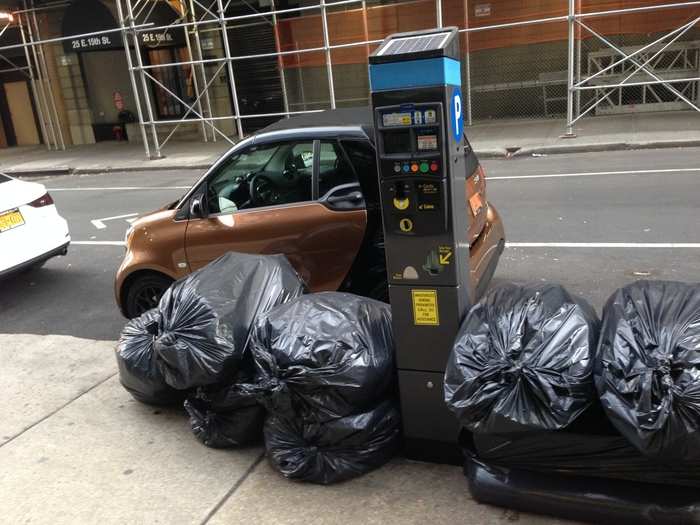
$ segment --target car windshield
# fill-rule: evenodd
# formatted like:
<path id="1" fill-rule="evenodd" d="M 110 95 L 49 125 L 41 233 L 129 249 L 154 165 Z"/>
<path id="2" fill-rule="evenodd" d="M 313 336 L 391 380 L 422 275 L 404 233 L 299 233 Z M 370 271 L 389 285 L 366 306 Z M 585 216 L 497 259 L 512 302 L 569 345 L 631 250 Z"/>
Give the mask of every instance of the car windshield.
<path id="1" fill-rule="evenodd" d="M 0 184 L 4 183 L 5 182 L 9 182 L 11 179 L 7 176 L 3 174 L 0 173 Z"/>

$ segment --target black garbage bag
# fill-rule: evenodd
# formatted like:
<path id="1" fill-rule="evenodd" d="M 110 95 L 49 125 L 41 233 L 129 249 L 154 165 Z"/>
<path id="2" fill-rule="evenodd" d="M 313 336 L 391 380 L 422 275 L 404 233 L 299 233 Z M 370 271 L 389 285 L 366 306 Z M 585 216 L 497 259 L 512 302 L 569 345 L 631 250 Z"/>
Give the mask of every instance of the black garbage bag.
<path id="1" fill-rule="evenodd" d="M 258 322 L 251 339 L 251 349 L 264 395 L 261 400 L 269 411 L 291 418 L 302 417 L 325 421 L 364 411 L 386 397 L 394 385 L 394 348 L 389 305 L 370 299 L 345 293 L 327 292 L 303 296 L 276 308 Z"/>
<path id="2" fill-rule="evenodd" d="M 244 446 L 258 443 L 262 441 L 262 432 L 265 415 L 265 409 L 256 401 L 256 393 L 247 387 L 249 378 L 237 378 L 237 381 L 224 387 L 216 386 L 199 387 L 194 395 L 188 397 L 184 404 L 185 408 L 189 415 L 191 428 L 197 439 L 205 445 L 214 448 L 224 448 Z"/>
<path id="3" fill-rule="evenodd" d="M 493 290 L 471 309 L 463 322 L 447 364 L 444 389 L 445 401 L 464 427 L 478 433 L 506 433 L 530 430 L 552 430 L 564 428 L 588 407 L 594 398 L 592 374 L 592 359 L 595 352 L 599 322 L 593 309 L 584 300 L 571 296 L 562 286 L 549 284 L 529 286 L 505 285 Z"/>
<path id="4" fill-rule="evenodd" d="M 144 403 L 158 405 L 172 405 L 181 403 L 186 393 L 174 389 L 168 385 L 156 364 L 154 349 L 154 342 L 160 331 L 159 325 L 161 317 L 158 309 L 152 309 L 137 318 L 131 320 L 125 325 L 116 348 L 116 358 L 118 365 L 120 382 L 129 393 L 137 400 Z"/>
<path id="5" fill-rule="evenodd" d="M 644 454 L 652 458 L 669 461 L 700 461 L 700 286 L 668 281 L 638 281 L 616 291 L 605 305 L 600 343 L 594 371 L 596 386 L 603 406 L 611 421 L 628 440 Z"/>
<path id="6" fill-rule="evenodd" d="M 566 429 L 554 431 L 532 431 L 513 434 L 474 434 L 463 430 L 460 434 L 460 444 L 466 457 L 475 457 L 491 465 L 547 474 L 559 474 L 604 479 L 615 479 L 640 482 L 700 488 L 700 462 L 661 462 L 644 456 L 618 432 L 605 415 L 601 406 L 596 403 Z"/>
<path id="7" fill-rule="evenodd" d="M 618 480 L 597 480 L 585 477 L 526 471 L 494 466 L 475 458 L 469 458 L 464 466 L 471 495 L 477 502 L 501 506 L 529 513 L 543 513 L 566 519 L 609 525 L 700 525 L 700 500 L 697 489 Z"/>
<path id="8" fill-rule="evenodd" d="M 286 258 L 281 255 L 254 255 L 229 252 L 197 271 L 171 285 L 161 299 L 158 307 L 162 317 L 162 331 L 155 343 L 158 366 L 167 383 L 178 390 L 224 382 L 234 377 L 245 354 L 251 329 L 257 317 L 278 305 L 302 295 L 305 290 L 304 284 Z"/>
<path id="9" fill-rule="evenodd" d="M 321 423 L 315 420 L 306 421 L 302 418 L 291 419 L 284 416 L 272 415 L 265 422 L 264 433 L 267 455 L 272 465 L 287 478 L 322 484 L 330 484 L 357 477 L 383 465 L 397 453 L 400 443 L 400 414 L 395 401 L 390 399 L 383 402 L 370 411 Z"/>

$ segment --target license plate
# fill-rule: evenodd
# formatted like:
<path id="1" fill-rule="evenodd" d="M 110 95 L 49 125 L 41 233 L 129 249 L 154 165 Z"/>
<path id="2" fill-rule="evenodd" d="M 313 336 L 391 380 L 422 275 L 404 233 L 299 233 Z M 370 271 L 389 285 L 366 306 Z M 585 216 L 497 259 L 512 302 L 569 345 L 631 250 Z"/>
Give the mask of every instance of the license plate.
<path id="1" fill-rule="evenodd" d="M 21 213 L 18 209 L 16 209 L 0 214 L 0 233 L 1 233 L 20 226 L 25 223 L 24 219 Z"/>

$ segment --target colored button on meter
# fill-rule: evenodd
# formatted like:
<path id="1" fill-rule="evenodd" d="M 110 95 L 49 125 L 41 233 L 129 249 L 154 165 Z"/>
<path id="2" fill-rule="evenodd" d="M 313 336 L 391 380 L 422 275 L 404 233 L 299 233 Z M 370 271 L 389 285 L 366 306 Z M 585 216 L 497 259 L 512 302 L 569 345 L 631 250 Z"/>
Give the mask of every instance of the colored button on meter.
<path id="1" fill-rule="evenodd" d="M 408 233 L 412 231 L 413 229 L 413 223 L 410 219 L 406 218 L 402 218 L 399 222 L 399 227 L 402 232 Z"/>
<path id="2" fill-rule="evenodd" d="M 403 171 L 407 173 L 408 172 L 410 171 L 410 166 L 408 164 L 404 164 L 402 170 L 403 168 Z"/>
<path id="3" fill-rule="evenodd" d="M 436 162 L 432 162 L 430 166 L 430 171 L 435 172 L 438 170 L 438 164 Z"/>
<path id="4" fill-rule="evenodd" d="M 429 169 L 429 167 L 428 163 L 424 162 L 420 164 L 420 169 L 421 173 L 427 173 Z"/>
<path id="5" fill-rule="evenodd" d="M 411 165 L 411 171 L 415 173 L 416 172 L 420 169 L 419 168 L 418 164 L 415 163 Z"/>

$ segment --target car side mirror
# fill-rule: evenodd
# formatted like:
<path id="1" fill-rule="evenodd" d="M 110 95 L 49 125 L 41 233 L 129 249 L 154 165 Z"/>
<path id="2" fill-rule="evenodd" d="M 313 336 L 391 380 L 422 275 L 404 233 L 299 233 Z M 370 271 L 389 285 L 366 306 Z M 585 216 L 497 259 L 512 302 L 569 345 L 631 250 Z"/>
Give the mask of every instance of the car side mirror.
<path id="1" fill-rule="evenodd" d="M 190 218 L 203 218 L 205 215 L 205 211 L 204 198 L 201 194 L 193 197 L 190 203 Z"/>

